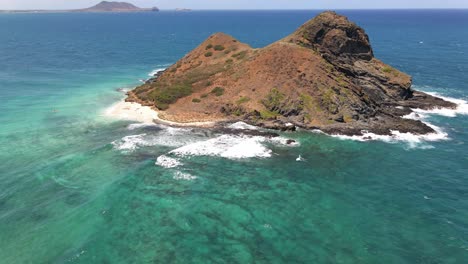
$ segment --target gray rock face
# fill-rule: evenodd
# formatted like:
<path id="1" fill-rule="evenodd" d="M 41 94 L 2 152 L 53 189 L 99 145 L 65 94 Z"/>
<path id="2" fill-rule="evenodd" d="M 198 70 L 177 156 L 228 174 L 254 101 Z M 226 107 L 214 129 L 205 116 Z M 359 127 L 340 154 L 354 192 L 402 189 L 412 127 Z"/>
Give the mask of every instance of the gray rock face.
<path id="1" fill-rule="evenodd" d="M 338 15 L 334 12 L 324 12 L 302 26 L 299 31 L 302 36 L 304 44 L 312 46 L 321 53 L 346 62 L 351 63 L 357 60 L 370 60 L 374 57 L 372 48 L 369 42 L 369 38 L 363 29 L 351 22 L 346 17 Z"/>

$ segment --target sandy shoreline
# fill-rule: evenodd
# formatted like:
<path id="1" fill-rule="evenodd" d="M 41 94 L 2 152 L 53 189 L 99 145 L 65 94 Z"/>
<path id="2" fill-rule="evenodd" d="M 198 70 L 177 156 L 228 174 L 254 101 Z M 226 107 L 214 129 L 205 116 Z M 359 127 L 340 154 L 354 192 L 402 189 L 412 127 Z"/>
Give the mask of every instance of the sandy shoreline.
<path id="1" fill-rule="evenodd" d="M 158 117 L 158 112 L 151 108 L 152 107 L 144 106 L 138 103 L 121 101 L 104 110 L 104 116 L 111 118 L 123 120 L 128 120 L 135 121 L 143 123 L 157 123 L 171 126 L 190 127 L 194 126 L 199 127 L 212 127 L 216 125 L 216 122 L 194 122 L 182 123 L 164 120 Z"/>

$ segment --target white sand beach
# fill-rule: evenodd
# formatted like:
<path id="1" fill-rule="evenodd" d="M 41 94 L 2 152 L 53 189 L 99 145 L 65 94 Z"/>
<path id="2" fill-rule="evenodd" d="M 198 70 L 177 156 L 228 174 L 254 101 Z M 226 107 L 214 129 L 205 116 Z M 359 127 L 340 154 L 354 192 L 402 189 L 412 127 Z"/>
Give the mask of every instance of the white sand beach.
<path id="1" fill-rule="evenodd" d="M 121 101 L 113 105 L 105 110 L 104 115 L 110 118 L 135 121 L 143 123 L 158 123 L 167 125 L 172 126 L 187 127 L 191 126 L 202 127 L 210 127 L 214 126 L 217 122 L 194 122 L 182 123 L 164 120 L 158 117 L 158 112 L 150 107 L 142 105 L 138 103 Z"/>

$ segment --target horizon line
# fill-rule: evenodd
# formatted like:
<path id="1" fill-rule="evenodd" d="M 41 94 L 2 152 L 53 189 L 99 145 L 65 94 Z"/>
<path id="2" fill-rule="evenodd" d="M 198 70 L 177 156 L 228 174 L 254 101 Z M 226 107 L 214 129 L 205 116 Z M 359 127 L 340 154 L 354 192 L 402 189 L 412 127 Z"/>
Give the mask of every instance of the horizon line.
<path id="1" fill-rule="evenodd" d="M 208 9 L 197 9 L 185 8 L 188 10 L 176 10 L 179 9 L 186 9 L 184 8 L 160 9 L 159 8 L 159 12 L 163 11 L 191 12 L 196 11 L 321 11 L 328 10 L 357 11 L 361 10 L 370 11 L 382 11 L 389 10 L 387 11 L 398 10 L 468 10 L 468 7 L 447 7 L 439 8 L 435 7 L 421 8 L 401 8 L 395 7 L 397 8 L 309 8 L 287 9 L 281 9 L 277 8 L 267 9 Z M 82 9 L 0 9 L 0 11 L 7 11 L 11 12 L 18 11 L 43 11 L 62 12 L 80 10 Z M 103 11 L 100 13 L 125 13 L 126 11 Z M 140 11 L 128 11 L 130 13 L 137 13 Z M 141 10 L 141 12 L 146 12 L 146 10 Z M 140 8 L 143 9 L 151 9 L 149 8 Z M 101 12 L 93 12 L 95 13 L 99 13 Z"/>

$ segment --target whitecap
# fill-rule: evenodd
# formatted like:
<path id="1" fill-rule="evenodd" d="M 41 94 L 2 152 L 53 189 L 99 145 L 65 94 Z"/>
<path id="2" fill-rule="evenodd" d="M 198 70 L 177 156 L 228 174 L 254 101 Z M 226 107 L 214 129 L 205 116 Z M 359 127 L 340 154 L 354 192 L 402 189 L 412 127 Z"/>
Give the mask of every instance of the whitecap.
<path id="1" fill-rule="evenodd" d="M 170 152 L 172 154 L 179 156 L 217 156 L 231 159 L 260 158 L 266 158 L 271 157 L 272 151 L 261 144 L 267 140 L 263 137 L 257 136 L 252 137 L 231 135 L 223 135 L 221 136 L 204 141 L 198 142 L 181 147 Z"/>
<path id="2" fill-rule="evenodd" d="M 146 136 L 146 134 L 141 134 L 137 135 L 134 135 L 126 136 L 119 140 L 112 142 L 112 145 L 114 145 L 114 148 L 120 150 L 128 151 L 132 151 L 136 150 L 139 146 L 143 146 L 147 144 L 146 139 L 145 141 L 144 136 Z"/>
<path id="3" fill-rule="evenodd" d="M 162 155 L 158 157 L 155 164 L 162 167 L 167 168 L 174 168 L 183 165 L 180 161 L 174 158 L 169 157 L 164 155 Z"/>
<path id="4" fill-rule="evenodd" d="M 190 174 L 188 173 L 183 172 L 179 171 L 176 171 L 173 176 L 173 179 L 178 180 L 187 180 L 189 181 L 197 179 L 199 177 Z"/>
<path id="5" fill-rule="evenodd" d="M 424 143 L 428 142 L 432 142 L 437 141 L 448 140 L 448 134 L 444 132 L 441 128 L 428 123 L 424 123 L 432 128 L 436 132 L 421 135 L 417 134 L 409 133 L 403 133 L 399 131 L 395 130 L 391 130 L 389 135 L 380 135 L 366 131 L 361 131 L 362 135 L 355 135 L 351 136 L 343 135 L 331 135 L 334 137 L 341 139 L 361 141 L 382 141 L 388 143 L 396 143 L 403 142 L 407 143 L 410 148 L 430 149 L 434 147 Z"/>
<path id="6" fill-rule="evenodd" d="M 468 115 L 468 103 L 466 100 L 453 98 L 449 97 L 446 97 L 434 92 L 426 92 L 426 93 L 431 95 L 442 99 L 446 101 L 451 102 L 457 105 L 458 106 L 454 109 L 448 108 L 436 108 L 428 110 L 418 109 L 411 109 L 415 112 L 419 114 L 433 114 L 450 117 L 455 117 L 458 115 Z"/>
<path id="7" fill-rule="evenodd" d="M 441 128 L 425 121 L 430 115 L 438 115 L 450 117 L 454 117 L 458 115 L 464 115 L 468 114 L 468 102 L 462 99 L 446 97 L 434 92 L 425 92 L 431 95 L 453 103 L 457 105 L 457 108 L 453 109 L 449 108 L 436 108 L 428 110 L 418 109 L 412 109 L 413 112 L 407 115 L 403 116 L 403 118 L 417 120 L 422 122 L 433 129 L 435 132 L 427 134 L 421 135 L 410 133 L 403 133 L 395 130 L 391 130 L 391 135 L 379 135 L 365 131 L 362 131 L 362 135 L 349 136 L 341 135 L 333 135 L 331 136 L 343 139 L 348 139 L 360 141 L 378 140 L 390 143 L 407 142 L 410 148 L 431 149 L 435 147 L 422 143 L 429 142 L 447 140 L 449 139 L 448 134 Z"/>
<path id="8" fill-rule="evenodd" d="M 274 138 L 269 138 L 267 141 L 276 145 L 287 146 L 295 147 L 300 145 L 300 143 L 294 140 L 295 141 L 290 141 L 292 140 L 287 138 L 281 137 L 272 137 Z"/>
<path id="9" fill-rule="evenodd" d="M 227 128 L 241 130 L 258 130 L 259 128 L 255 126 L 247 124 L 247 123 L 241 121 L 239 122 L 238 122 L 228 125 Z"/>
<path id="10" fill-rule="evenodd" d="M 149 73 L 148 72 L 148 76 L 153 77 L 158 73 L 163 71 L 167 69 L 165 68 L 157 68 L 155 69 Z"/>
<path id="11" fill-rule="evenodd" d="M 197 139 L 193 137 L 193 134 L 189 135 L 185 134 L 183 129 L 174 129 L 170 128 L 164 129 L 153 135 L 141 134 L 125 136 L 119 140 L 113 141 L 112 144 L 115 149 L 124 151 L 125 152 L 131 152 L 136 150 L 142 147 L 161 146 L 170 147 L 179 147 L 195 142 Z M 139 126 L 134 126 L 133 129 Z"/>
<path id="12" fill-rule="evenodd" d="M 155 127 L 159 126 L 157 124 L 145 123 L 133 123 L 135 124 L 131 124 L 127 126 L 128 131 L 129 130 L 133 130 L 142 128 L 151 127 Z"/>

